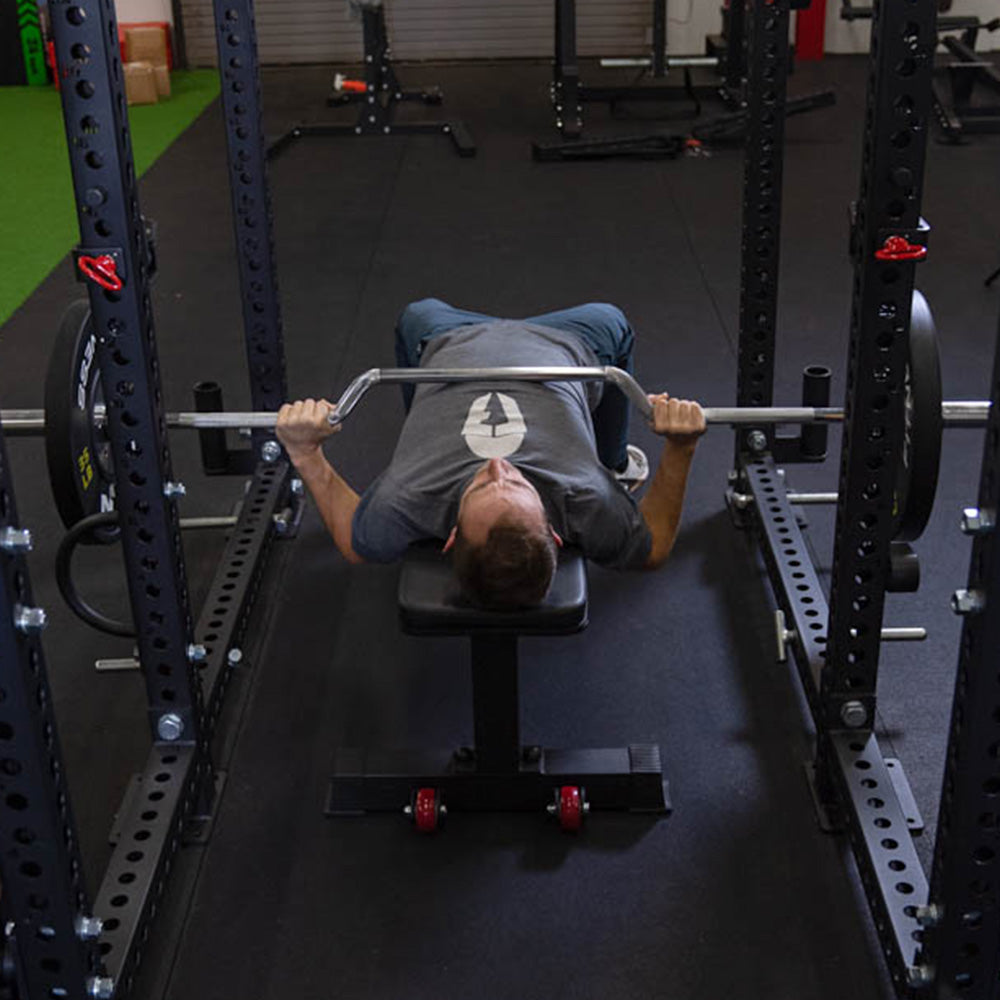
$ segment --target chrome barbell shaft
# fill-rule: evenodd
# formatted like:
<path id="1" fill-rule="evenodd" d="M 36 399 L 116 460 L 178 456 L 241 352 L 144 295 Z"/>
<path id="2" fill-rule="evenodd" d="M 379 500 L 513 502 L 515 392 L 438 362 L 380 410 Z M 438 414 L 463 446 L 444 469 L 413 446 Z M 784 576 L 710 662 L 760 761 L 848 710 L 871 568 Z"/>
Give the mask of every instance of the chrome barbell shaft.
<path id="1" fill-rule="evenodd" d="M 525 381 L 542 382 L 567 381 L 602 381 L 617 386 L 647 419 L 652 416 L 652 408 L 646 392 L 630 374 L 614 366 L 596 367 L 543 367 L 463 368 L 428 369 L 418 368 L 369 369 L 353 379 L 335 405 L 330 423 L 338 424 L 348 416 L 370 388 L 381 383 L 436 383 Z M 739 425 L 799 424 L 843 422 L 845 410 L 835 407 L 704 407 L 703 411 L 708 424 Z M 278 420 L 276 412 L 225 412 L 167 413 L 166 424 L 174 428 L 211 429 L 242 428 L 272 429 Z M 943 401 L 942 418 L 946 426 L 978 426 L 988 420 L 990 401 Z M 0 410 L 0 421 L 5 432 L 13 435 L 43 433 L 45 428 L 44 410 Z M 95 408 L 95 417 L 103 418 L 103 408 Z"/>

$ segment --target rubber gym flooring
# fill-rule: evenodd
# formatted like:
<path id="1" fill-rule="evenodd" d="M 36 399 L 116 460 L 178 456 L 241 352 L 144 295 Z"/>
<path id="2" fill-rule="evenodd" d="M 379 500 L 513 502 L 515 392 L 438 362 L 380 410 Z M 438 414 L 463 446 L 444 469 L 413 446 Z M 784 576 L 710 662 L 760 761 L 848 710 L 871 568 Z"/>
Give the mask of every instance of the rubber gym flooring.
<path id="1" fill-rule="evenodd" d="M 489 998 L 879 1000 L 892 995 L 845 841 L 819 832 L 803 770 L 811 739 L 792 668 L 776 663 L 769 587 L 747 538 L 731 525 L 722 497 L 732 446 L 729 431 L 713 429 L 700 445 L 680 537 L 670 564 L 656 574 L 590 573 L 591 627 L 580 636 L 522 642 L 523 738 L 555 747 L 659 742 L 675 809 L 665 820 L 595 813 L 580 836 L 564 836 L 541 815 L 452 815 L 440 836 L 418 837 L 401 815 L 330 821 L 321 812 L 333 750 L 340 745 L 455 745 L 472 739 L 465 640 L 406 638 L 396 626 L 394 567 L 347 567 L 310 509 L 297 539 L 277 545 L 216 757 L 227 778 L 209 846 L 185 850 L 137 990 L 143 998 Z M 544 64 L 507 64 L 401 68 L 406 83 L 441 83 L 447 112 L 464 118 L 480 145 L 476 160 L 459 159 L 444 138 L 316 139 L 296 143 L 270 167 L 291 393 L 336 395 L 359 370 L 390 363 L 394 317 L 409 300 L 431 295 L 499 315 L 526 315 L 586 300 L 616 301 L 638 329 L 637 374 L 644 385 L 723 406 L 735 396 L 741 167 L 737 150 L 662 162 L 532 163 L 528 140 L 553 136 Z M 846 254 L 848 203 L 857 196 L 866 61 L 855 56 L 798 67 L 791 89 L 837 88 L 838 106 L 788 122 L 777 400 L 795 402 L 804 364 L 834 366 L 834 400 L 841 398 L 852 278 Z M 248 405 L 219 105 L 214 102 L 142 179 L 142 210 L 158 220 L 160 273 L 154 295 L 167 409 L 190 409 L 190 384 L 209 377 L 224 382 L 229 409 Z M 51 564 L 60 530 L 46 485 L 40 440 L 8 441 L 23 520 L 40 539 L 30 564 L 37 597 L 51 612 L 45 643 L 91 889 L 105 869 L 112 816 L 148 748 L 143 687 L 137 674 L 94 674 L 95 658 L 129 654 L 129 644 L 89 631 L 60 604 Z M 901 757 L 928 827 L 918 846 L 929 863 L 959 631 L 947 599 L 966 579 L 970 546 L 957 527 L 959 509 L 976 497 L 982 432 L 948 432 L 937 509 L 919 548 L 925 578 L 917 595 L 890 595 L 885 624 L 927 626 L 926 643 L 886 645 L 881 660 L 879 729 L 885 754 Z M 1000 138 L 984 137 L 957 148 L 930 142 L 924 211 L 933 228 L 930 257 L 918 274 L 939 324 L 946 398 L 981 398 L 987 389 L 1000 297 L 982 281 L 1000 262 L 1000 191 L 994 181 Z M 53 272 L 1 331 L 0 400 L 5 408 L 39 405 L 47 351 L 64 306 L 78 291 L 66 264 Z M 403 415 L 396 390 L 375 391 L 328 447 L 331 458 L 352 484 L 363 488 L 387 461 Z M 334 114 L 322 106 L 331 72 L 311 68 L 266 70 L 263 89 L 268 132 Z M 188 486 L 184 515 L 227 513 L 240 494 L 240 481 L 201 477 L 193 435 L 172 435 L 175 470 Z M 101 548 L 80 554 L 78 583 L 95 604 L 125 614 L 118 554 Z M 200 531 L 184 540 L 196 607 L 205 591 L 224 540 Z M 814 508 L 808 513 L 820 566 L 830 567 L 833 512 Z M 787 473 L 799 489 L 836 489 L 836 461 Z M 606 109 L 590 106 L 588 128 L 638 132 L 647 122 L 610 122 Z M 633 438 L 655 456 L 657 440 L 637 425 Z"/>

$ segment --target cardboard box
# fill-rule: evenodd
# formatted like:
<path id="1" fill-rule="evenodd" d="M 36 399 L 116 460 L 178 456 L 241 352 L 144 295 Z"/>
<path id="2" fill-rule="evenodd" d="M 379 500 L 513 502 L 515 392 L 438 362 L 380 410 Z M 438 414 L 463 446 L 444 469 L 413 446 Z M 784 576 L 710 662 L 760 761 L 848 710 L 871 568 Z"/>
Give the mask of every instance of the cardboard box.
<path id="1" fill-rule="evenodd" d="M 167 54 L 167 65 L 171 70 L 175 68 L 174 64 L 172 46 L 171 27 L 169 23 L 164 21 L 123 22 L 119 20 L 118 25 L 120 42 L 122 50 L 122 63 L 128 62 L 125 51 L 125 38 L 126 32 L 138 28 L 156 28 L 163 31 L 166 42 Z"/>
<path id="2" fill-rule="evenodd" d="M 158 99 L 156 79 L 154 68 L 149 62 L 131 62 L 125 64 L 124 69 L 125 84 L 127 100 L 129 105 L 135 105 L 156 103 Z"/>
<path id="3" fill-rule="evenodd" d="M 161 100 L 169 98 L 171 94 L 170 72 L 167 66 L 154 66 L 154 72 L 158 97 Z"/>
<path id="4" fill-rule="evenodd" d="M 168 66 L 166 31 L 162 27 L 154 25 L 125 28 L 127 62 L 147 62 L 154 66 Z"/>

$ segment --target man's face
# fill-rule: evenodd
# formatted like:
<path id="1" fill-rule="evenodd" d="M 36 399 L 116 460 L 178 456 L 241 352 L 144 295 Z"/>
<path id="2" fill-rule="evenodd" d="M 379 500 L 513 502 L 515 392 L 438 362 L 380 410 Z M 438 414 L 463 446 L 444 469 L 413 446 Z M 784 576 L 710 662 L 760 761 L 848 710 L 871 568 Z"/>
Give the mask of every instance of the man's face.
<path id="1" fill-rule="evenodd" d="M 540 496 L 535 488 L 514 465 L 503 459 L 489 459 L 475 474 L 463 493 L 460 503 L 458 517 L 464 538 L 474 546 L 484 544 L 491 529 L 501 516 L 506 515 L 521 523 L 534 523 L 543 528 L 547 525 L 548 521 Z"/>

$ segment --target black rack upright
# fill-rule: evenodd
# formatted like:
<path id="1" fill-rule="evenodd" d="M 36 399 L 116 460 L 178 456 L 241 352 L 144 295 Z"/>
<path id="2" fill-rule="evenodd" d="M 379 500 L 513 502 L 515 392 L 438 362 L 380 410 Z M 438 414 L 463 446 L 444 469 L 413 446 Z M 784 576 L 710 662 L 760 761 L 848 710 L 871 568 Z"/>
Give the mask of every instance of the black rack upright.
<path id="1" fill-rule="evenodd" d="M 6 954 L 14 973 L 19 997 L 110 997 L 113 984 L 103 971 L 97 940 L 100 922 L 95 919 L 86 887 L 64 763 L 62 759 L 40 634 L 45 624 L 45 611 L 34 604 L 25 554 L 31 549 L 31 534 L 19 519 L 3 435 L 0 426 L 0 796 L 0 880 L 3 886 L 2 913 L 7 927 Z"/>
<path id="2" fill-rule="evenodd" d="M 150 300 L 147 235 L 141 218 L 112 0 L 63 1 L 49 5 L 81 242 L 73 258 L 94 275 L 88 288 L 116 477 L 116 500 L 152 744 L 143 772 L 131 783 L 118 815 L 115 848 L 91 910 L 81 877 L 67 789 L 38 641 L 29 634 L 42 620 L 31 604 L 13 498 L 0 441 L 0 570 L 0 650 L 4 692 L 17 720 L 0 720 L 0 740 L 9 726 L 18 751 L 0 766 L 8 776 L 8 808 L 0 832 L 15 844 L 0 860 L 5 915 L 12 921 L 7 952 L 24 1000 L 48 997 L 123 997 L 130 992 L 177 851 L 197 818 L 211 810 L 216 782 L 209 743 L 232 670 L 243 659 L 240 647 L 274 530 L 273 516 L 289 496 L 288 467 L 271 435 L 265 435 L 242 508 L 196 625 L 192 620 L 183 557 Z M 252 30 L 252 8 L 242 0 L 231 0 L 217 25 L 231 51 L 224 65 L 234 199 L 244 292 L 247 345 L 254 405 L 274 409 L 284 400 L 284 361 L 271 247 L 269 201 L 260 156 L 258 88 Z M 25 683 L 31 699 L 25 704 L 18 686 Z M 14 787 L 30 780 L 30 797 Z"/>
<path id="3" fill-rule="evenodd" d="M 900 763 L 884 759 L 873 729 L 885 590 L 890 581 L 890 547 L 896 523 L 894 504 L 895 476 L 903 444 L 909 332 L 916 263 L 927 256 L 927 228 L 920 215 L 936 33 L 934 0 L 882 0 L 874 9 L 860 189 L 851 238 L 854 272 L 843 440 L 829 603 L 776 464 L 778 440 L 761 427 L 737 434 L 737 481 L 780 608 L 779 633 L 791 646 L 817 731 L 815 785 L 829 817 L 846 830 L 892 978 L 899 995 L 996 1000 L 999 994 L 1000 917 L 995 869 L 1000 783 L 1000 715 L 990 691 L 1000 653 L 1000 618 L 985 611 L 1000 595 L 993 526 L 998 496 L 1000 367 L 995 372 L 978 508 L 965 516 L 965 529 L 977 534 L 968 589 L 956 596 L 955 608 L 970 613 L 963 635 L 931 887 L 922 869 L 910 835 L 920 821 Z M 769 206 L 770 174 L 782 157 L 781 134 L 767 135 L 759 114 L 750 114 L 746 167 L 738 401 L 747 406 L 769 401 L 773 358 L 773 299 L 779 202 Z M 750 102 L 766 108 L 767 92 L 779 90 L 761 66 L 759 25 L 781 18 L 783 1 L 753 0 Z"/>

